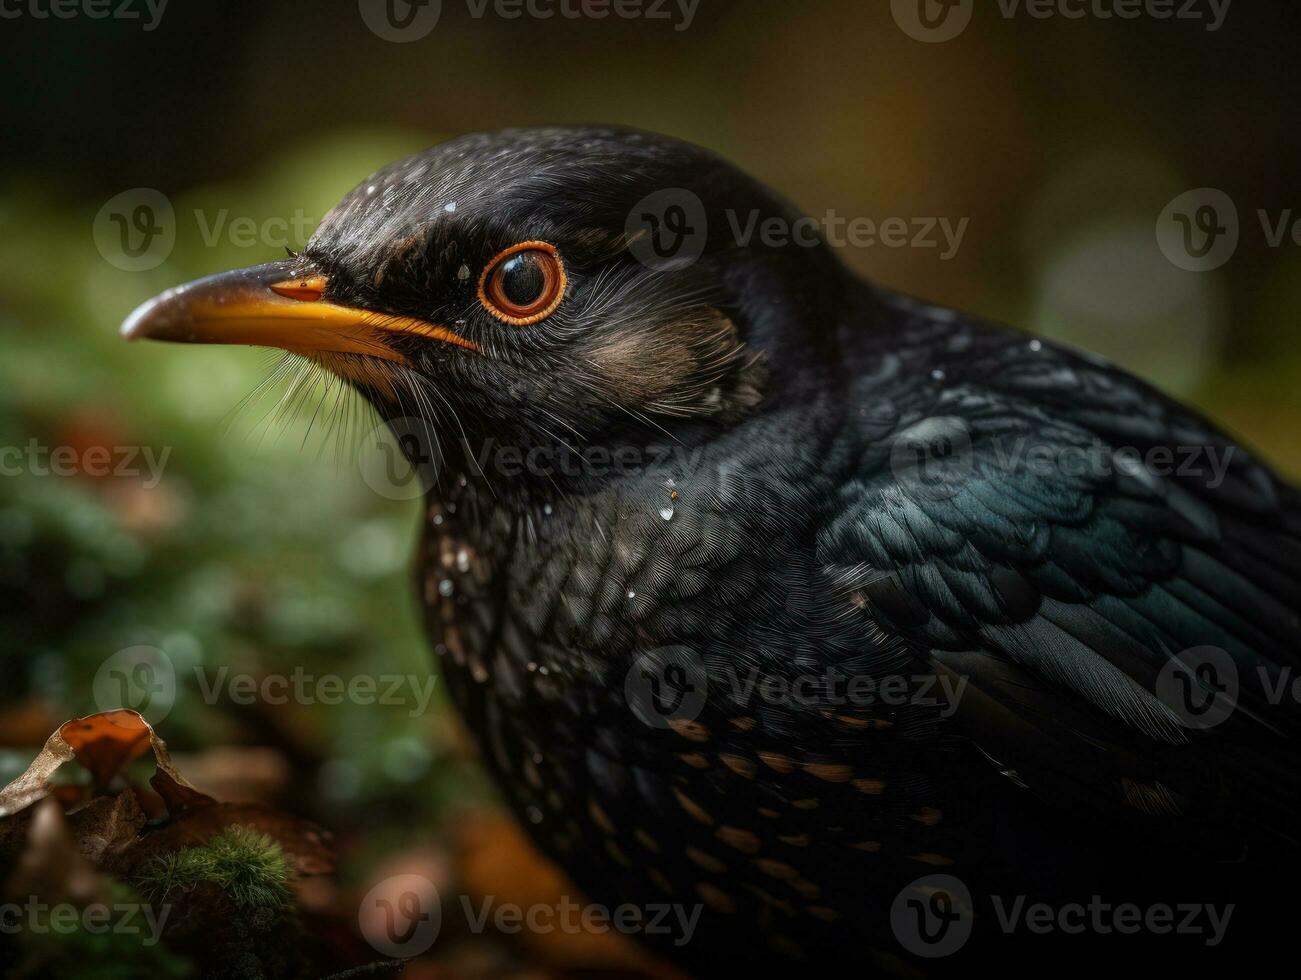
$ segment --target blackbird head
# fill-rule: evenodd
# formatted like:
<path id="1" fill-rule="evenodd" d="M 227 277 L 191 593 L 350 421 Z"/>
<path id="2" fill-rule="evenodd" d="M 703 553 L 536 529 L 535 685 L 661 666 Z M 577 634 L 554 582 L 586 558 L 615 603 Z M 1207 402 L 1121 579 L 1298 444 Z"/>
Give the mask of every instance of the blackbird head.
<path id="1" fill-rule="evenodd" d="M 300 255 L 173 288 L 135 310 L 121 328 L 125 337 L 277 347 L 307 358 L 355 386 L 387 419 L 420 417 L 439 435 L 523 446 L 611 442 L 651 428 L 685 440 L 712 427 L 731 425 L 765 401 L 795 396 L 835 363 L 828 349 L 846 278 L 825 244 L 804 237 L 760 235 L 775 220 L 790 229 L 800 217 L 790 205 L 713 154 L 677 140 L 623 129 L 555 128 L 463 136 L 390 165 L 361 182 L 325 218 Z"/>

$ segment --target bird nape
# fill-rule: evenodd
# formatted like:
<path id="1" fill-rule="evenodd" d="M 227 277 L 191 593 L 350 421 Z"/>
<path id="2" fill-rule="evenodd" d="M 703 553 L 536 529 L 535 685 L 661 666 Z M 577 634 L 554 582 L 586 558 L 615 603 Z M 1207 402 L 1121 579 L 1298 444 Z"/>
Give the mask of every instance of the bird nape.
<path id="1" fill-rule="evenodd" d="M 739 235 L 738 230 L 801 220 L 790 204 L 714 155 L 673 139 L 621 129 L 554 128 L 462 136 L 369 176 L 326 217 L 300 256 L 172 289 L 130 315 L 126 337 L 275 346 L 309 358 L 353 385 L 399 433 L 404 450 L 431 464 L 418 584 L 430 636 L 453 700 L 507 800 L 542 851 L 564 866 L 590 903 L 640 910 L 640 936 L 689 971 L 724 975 L 772 961 L 931 970 L 994 955 L 1004 964 L 1069 954 L 1073 963 L 1155 948 L 1167 964 L 1260 945 L 1292 907 L 1277 898 L 1296 865 L 1299 792 L 1293 749 L 1301 712 L 1286 683 L 1297 662 L 1301 589 L 1301 495 L 1199 414 L 1100 360 L 868 286 L 809 236 Z"/>

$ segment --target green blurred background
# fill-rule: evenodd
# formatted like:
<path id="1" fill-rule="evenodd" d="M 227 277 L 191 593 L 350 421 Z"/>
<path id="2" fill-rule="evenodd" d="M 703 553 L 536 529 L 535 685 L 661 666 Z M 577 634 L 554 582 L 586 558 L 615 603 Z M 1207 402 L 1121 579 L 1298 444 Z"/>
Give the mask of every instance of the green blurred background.
<path id="1" fill-rule="evenodd" d="M 316 395 L 304 392 L 301 411 L 276 412 L 280 388 L 237 409 L 275 361 L 259 351 L 122 344 L 115 329 L 134 305 L 178 281 L 282 256 L 347 189 L 385 162 L 460 132 L 512 125 L 610 121 L 668 132 L 712 147 L 786 193 L 813 215 L 970 219 L 960 249 L 845 248 L 844 261 L 878 282 L 1103 352 L 1209 412 L 1292 475 L 1299 475 L 1301 246 L 1270 247 L 1255 212 L 1279 216 L 1298 200 L 1301 8 L 1294 4 L 1234 3 L 1218 32 L 1199 21 L 1005 18 L 982 0 L 966 33 L 947 44 L 921 44 L 898 27 L 885 0 L 702 0 L 688 29 L 679 20 L 472 17 L 464 0 L 445 0 L 439 25 L 423 40 L 392 44 L 366 28 L 357 3 L 171 2 L 151 31 L 139 20 L 39 17 L 25 0 L 1 22 L 0 95 L 7 146 L 0 168 L 0 446 L 145 447 L 169 452 L 163 480 L 5 474 L 0 480 L 0 780 L 19 772 L 53 724 L 97 708 L 93 679 L 107 656 L 138 643 L 164 649 L 181 679 L 175 704 L 159 729 L 199 772 L 346 830 L 369 828 L 356 866 L 438 824 L 450 805 L 485 796 L 442 711 L 413 715 L 409 706 L 246 706 L 205 702 L 189 680 L 194 666 L 285 674 L 300 664 L 350 677 L 428 670 L 406 580 L 418 504 L 374 493 L 355 461 L 369 421 L 343 441 L 309 421 Z M 1225 190 L 1242 213 L 1242 244 L 1231 262 L 1211 273 L 1187 273 L 1163 258 L 1154 231 L 1158 214 L 1176 195 L 1201 186 Z M 174 207 L 176 246 L 156 268 L 125 272 L 98 250 L 91 229 L 108 200 L 137 187 L 160 191 Z"/>

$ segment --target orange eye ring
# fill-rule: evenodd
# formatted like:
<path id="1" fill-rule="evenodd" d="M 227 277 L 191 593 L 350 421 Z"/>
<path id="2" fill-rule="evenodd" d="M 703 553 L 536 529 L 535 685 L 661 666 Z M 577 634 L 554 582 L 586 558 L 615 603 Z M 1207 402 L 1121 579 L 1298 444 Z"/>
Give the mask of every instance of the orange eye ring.
<path id="1" fill-rule="evenodd" d="M 514 326 L 528 326 L 544 320 L 554 312 L 563 300 L 567 284 L 567 276 L 563 262 L 557 249 L 549 243 L 540 241 L 529 241 L 516 244 L 502 251 L 485 268 L 478 283 L 478 298 L 481 303 L 495 318 Z M 523 303 L 518 296 L 513 299 L 508 295 L 504 276 L 510 270 L 511 260 L 524 255 L 530 259 L 541 276 L 540 290 L 536 298 Z"/>

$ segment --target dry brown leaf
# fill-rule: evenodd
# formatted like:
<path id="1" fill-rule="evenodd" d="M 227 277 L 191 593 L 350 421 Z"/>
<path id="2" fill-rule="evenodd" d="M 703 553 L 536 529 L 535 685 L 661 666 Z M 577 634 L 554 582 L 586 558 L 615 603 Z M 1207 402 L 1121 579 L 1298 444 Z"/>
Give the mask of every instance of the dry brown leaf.
<path id="1" fill-rule="evenodd" d="M 179 775 L 170 765 L 166 770 L 161 767 L 150 777 L 150 784 L 162 799 L 169 815 L 178 816 L 188 810 L 212 805 L 217 802 L 214 798 L 195 789 L 187 783 L 179 780 Z"/>
<path id="2" fill-rule="evenodd" d="M 105 863 L 111 856 L 130 847 L 146 824 L 147 818 L 133 792 L 123 792 L 114 797 L 99 797 L 80 809 L 68 815 L 68 823 L 83 855 L 98 866 Z"/>
<path id="3" fill-rule="evenodd" d="M 61 766 L 75 757 L 75 750 L 64 739 L 59 730 L 50 736 L 42 750 L 26 771 L 0 790 L 0 817 L 6 817 L 22 810 L 47 796 L 50 791 L 49 782 L 53 775 Z"/>
<path id="4" fill-rule="evenodd" d="M 149 750 L 153 730 L 138 712 L 127 709 L 116 709 L 72 720 L 61 726 L 58 733 L 74 750 L 78 762 L 90 772 L 95 786 L 102 789 L 108 786 L 116 775 Z"/>
<path id="5" fill-rule="evenodd" d="M 165 774 L 177 799 L 193 800 L 199 796 L 211 803 L 211 798 L 199 794 L 179 772 L 171 760 L 163 741 L 137 712 L 127 709 L 116 709 L 68 721 L 50 736 L 41 752 L 24 773 L 0 790 L 0 817 L 11 816 L 56 791 L 65 806 L 71 806 L 81 798 L 79 790 L 53 791 L 49 781 L 60 767 L 74 758 L 91 773 L 96 791 L 102 792 L 123 769 L 153 748 L 158 774 Z"/>

